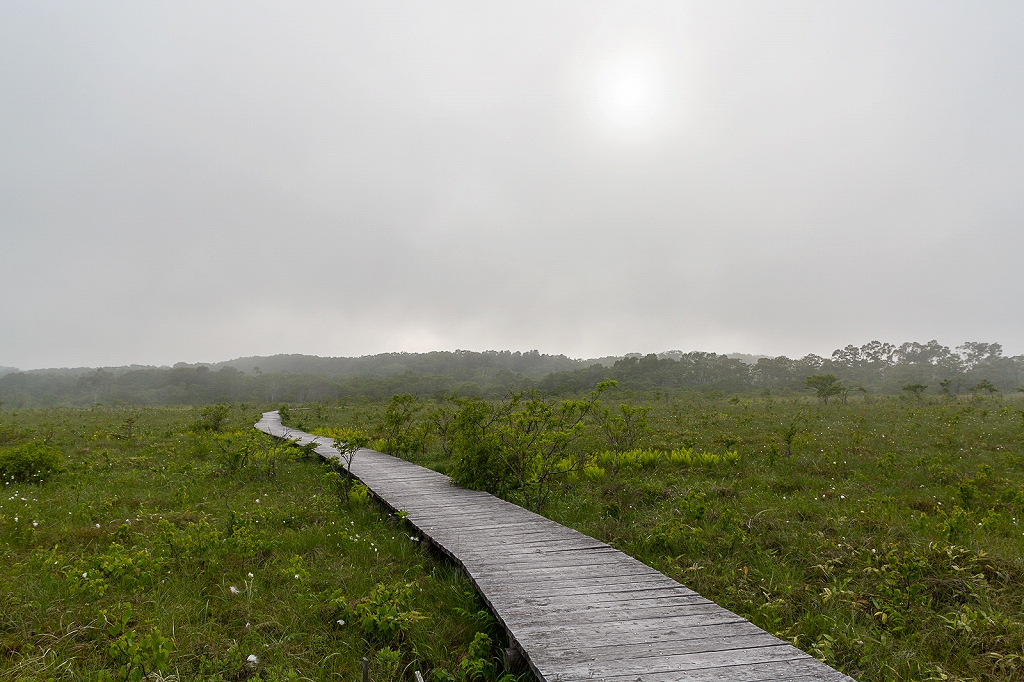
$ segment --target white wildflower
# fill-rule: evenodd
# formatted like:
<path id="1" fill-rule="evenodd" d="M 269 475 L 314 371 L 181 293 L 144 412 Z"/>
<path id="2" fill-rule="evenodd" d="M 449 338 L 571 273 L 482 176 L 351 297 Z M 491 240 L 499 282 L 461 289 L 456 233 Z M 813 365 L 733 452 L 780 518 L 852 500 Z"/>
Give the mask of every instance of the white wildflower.
<path id="1" fill-rule="evenodd" d="M 88 574 L 87 572 L 83 572 L 82 574 L 82 578 L 85 579 L 87 578 Z"/>
<path id="2" fill-rule="evenodd" d="M 336 621 L 339 626 L 344 626 L 346 623 L 346 621 L 342 619 L 340 619 Z"/>
<path id="3" fill-rule="evenodd" d="M 229 591 L 231 595 L 236 595 L 240 594 L 240 590 L 235 586 L 233 585 L 229 587 Z"/>
<path id="4" fill-rule="evenodd" d="M 246 660 L 246 665 L 250 668 L 255 669 L 259 664 L 259 658 L 254 654 L 250 654 Z"/>
<path id="5" fill-rule="evenodd" d="M 248 575 L 249 578 L 253 578 L 254 577 L 253 573 L 249 572 Z"/>
<path id="6" fill-rule="evenodd" d="M 300 580 L 300 575 L 295 573 L 294 578 L 298 580 L 299 578 Z"/>
<path id="7" fill-rule="evenodd" d="M 95 523 L 95 527 L 98 529 L 102 527 L 101 526 L 98 522 L 96 525 Z"/>

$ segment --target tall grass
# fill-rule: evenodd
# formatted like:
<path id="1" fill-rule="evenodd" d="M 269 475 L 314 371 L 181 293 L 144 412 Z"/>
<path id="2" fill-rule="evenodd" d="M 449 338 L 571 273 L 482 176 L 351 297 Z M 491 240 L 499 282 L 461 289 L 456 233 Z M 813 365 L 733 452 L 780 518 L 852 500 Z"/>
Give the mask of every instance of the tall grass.
<path id="1" fill-rule="evenodd" d="M 260 410 L 236 405 L 216 416 L 178 408 L 0 411 L 0 452 L 9 453 L 29 443 L 44 443 L 61 454 L 42 482 L 4 479 L 0 499 L 0 680 L 61 679 L 137 679 L 155 672 L 183 680 L 235 680 L 358 679 L 362 657 L 371 659 L 373 680 L 409 679 L 416 668 L 430 679 L 448 679 L 475 663 L 470 648 L 494 670 L 502 635 L 464 574 L 420 543 L 416 534 L 376 505 L 359 487 L 348 492 L 336 470 L 252 429 Z M 369 625 L 380 608 L 373 595 L 401 585 L 408 595 L 396 612 L 400 624 L 383 629 Z M 481 654 L 480 633 L 491 645 Z"/>
<path id="2" fill-rule="evenodd" d="M 897 680 L 1024 680 L 1024 401 L 1021 397 L 913 398 L 866 396 L 842 405 L 759 396 L 642 393 L 609 394 L 607 401 L 651 405 L 650 428 L 637 451 L 614 454 L 597 428 L 582 445 L 582 454 L 594 456 L 590 466 L 553 495 L 544 514 L 621 549 L 863 682 Z M 385 405 L 364 402 L 335 404 L 305 413 L 308 421 L 370 428 Z M 437 435 L 423 451 L 407 456 L 442 470 L 448 465 Z"/>

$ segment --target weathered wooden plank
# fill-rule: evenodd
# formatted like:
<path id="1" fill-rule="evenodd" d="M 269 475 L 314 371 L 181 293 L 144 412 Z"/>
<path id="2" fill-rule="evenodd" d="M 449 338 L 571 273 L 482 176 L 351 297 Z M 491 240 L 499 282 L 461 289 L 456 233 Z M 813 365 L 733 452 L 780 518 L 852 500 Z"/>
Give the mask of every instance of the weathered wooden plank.
<path id="1" fill-rule="evenodd" d="M 545 680 L 569 680 L 604 679 L 608 677 L 626 675 L 636 675 L 703 670 L 711 668 L 726 669 L 737 666 L 761 663 L 796 660 L 810 657 L 792 646 L 780 642 L 776 645 L 720 651 L 673 654 L 663 654 L 635 659 L 588 660 L 582 655 L 573 660 L 554 660 L 539 655 L 538 665 Z M 719 678 L 726 681 L 730 678 Z"/>
<path id="2" fill-rule="evenodd" d="M 835 671 L 830 671 L 834 676 L 822 675 L 821 666 L 817 661 L 810 662 L 804 659 L 795 659 L 787 661 L 746 664 L 738 666 L 711 668 L 681 672 L 670 672 L 618 675 L 606 676 L 601 679 L 611 682 L 635 682 L 639 679 L 643 682 L 721 682 L 725 680 L 732 682 L 836 682 L 850 679 Z"/>
<path id="3" fill-rule="evenodd" d="M 550 541 L 545 543 L 544 537 L 537 538 L 527 537 L 521 543 L 495 542 L 479 541 L 466 557 L 471 560 L 477 557 L 490 557 L 506 553 L 509 561 L 536 564 L 543 561 L 564 561 L 577 560 L 581 562 L 592 561 L 615 562 L 619 556 L 625 556 L 620 552 L 606 545 L 588 542 L 581 538 L 554 538 L 549 534 L 545 534 Z"/>
<path id="4" fill-rule="evenodd" d="M 516 552 L 510 552 L 501 566 L 495 566 L 493 561 L 485 562 L 493 568 L 504 572 L 515 571 L 540 571 L 571 568 L 583 569 L 592 566 L 599 566 L 607 570 L 613 569 L 624 570 L 636 575 L 636 571 L 630 571 L 630 566 L 618 559 L 619 553 L 606 547 L 597 547 L 593 548 L 577 548 L 548 551 L 538 551 L 534 549 L 521 549 Z M 470 562 L 477 558 L 484 559 L 488 554 L 493 556 L 494 552 L 483 552 L 477 546 L 471 551 L 466 551 L 466 559 Z M 544 562 L 540 567 L 538 562 Z"/>
<path id="5" fill-rule="evenodd" d="M 699 616 L 685 619 L 660 619 L 655 629 L 647 620 L 624 623 L 607 622 L 583 627 L 544 627 L 522 628 L 523 637 L 534 642 L 532 650 L 556 659 L 571 658 L 577 661 L 580 643 L 585 643 L 595 659 L 609 661 L 636 657 L 637 653 L 629 656 L 613 653 L 627 650 L 638 652 L 643 649 L 657 647 L 663 653 L 677 654 L 721 651 L 777 645 L 778 639 L 748 622 L 735 616 L 729 618 L 716 614 L 703 614 Z"/>
<path id="6" fill-rule="evenodd" d="M 514 641 L 519 645 L 537 677 L 545 682 L 572 682 L 597 679 L 618 682 L 851 682 L 848 678 L 675 581 L 606 544 L 484 492 L 452 487 L 447 476 L 369 449 L 356 451 L 351 471 L 388 507 L 406 512 L 408 521 L 426 538 L 461 564 Z M 330 438 L 312 436 L 283 426 L 277 413 L 266 413 L 256 427 L 273 435 L 305 443 L 318 442 L 316 452 L 325 458 L 338 459 Z"/>
<path id="7" fill-rule="evenodd" d="M 570 619 L 580 623 L 586 622 L 589 615 L 594 614 L 595 620 L 606 619 L 614 620 L 616 616 L 609 616 L 604 614 L 614 613 L 619 617 L 626 617 L 633 612 L 642 613 L 649 612 L 658 613 L 657 609 L 667 609 L 671 615 L 688 613 L 692 607 L 703 602 L 687 601 L 688 597 L 677 595 L 659 595 L 653 598 L 621 599 L 606 599 L 602 601 L 574 595 L 553 595 L 544 597 L 534 596 L 516 599 L 491 595 L 491 601 L 502 608 L 502 612 L 509 620 L 524 619 L 527 623 L 538 614 L 550 614 L 543 616 L 555 622 Z M 708 600 L 704 601 L 709 604 L 714 604 Z"/>
<path id="8" fill-rule="evenodd" d="M 513 546 L 520 542 L 527 542 L 531 540 L 538 540 L 546 542 L 550 545 L 553 541 L 557 541 L 556 547 L 571 539 L 581 540 L 586 537 L 581 534 L 560 536 L 552 534 L 552 529 L 517 524 L 514 520 L 507 520 L 500 523 L 493 522 L 473 525 L 444 524 L 442 517 L 432 516 L 427 520 L 423 520 L 420 514 L 409 513 L 407 518 L 420 520 L 423 524 L 417 526 L 425 533 L 458 533 L 475 536 L 480 543 L 502 544 Z"/>
<path id="9" fill-rule="evenodd" d="M 606 603 L 589 604 L 585 602 L 580 604 L 577 600 L 539 606 L 535 605 L 507 606 L 504 612 L 510 617 L 528 617 L 537 613 L 544 613 L 544 622 L 572 621 L 571 626 L 583 626 L 591 623 L 612 622 L 616 623 L 666 618 L 692 617 L 707 614 L 726 615 L 733 620 L 744 620 L 739 616 L 723 609 L 713 602 L 703 599 L 699 601 L 668 603 L 663 600 L 654 600 L 642 605 Z M 535 625 L 542 624 L 538 620 Z"/>
<path id="10" fill-rule="evenodd" d="M 667 587 L 660 583 L 639 581 L 629 584 L 622 584 L 619 580 L 607 579 L 596 579 L 566 580 L 549 585 L 539 583 L 528 588 L 505 584 L 500 581 L 483 581 L 488 586 L 488 595 L 493 595 L 494 599 L 519 600 L 535 598 L 571 597 L 580 601 L 597 602 L 647 598 L 670 597 L 686 593 L 677 588 Z"/>
<path id="11" fill-rule="evenodd" d="M 577 569 L 554 571 L 541 568 L 534 571 L 525 571 L 503 570 L 499 567 L 495 567 L 488 571 L 474 567 L 468 570 L 473 578 L 481 582 L 496 583 L 511 583 L 520 591 L 536 588 L 543 589 L 561 584 L 585 584 L 592 587 L 605 584 L 610 585 L 625 584 L 632 588 L 644 587 L 649 589 L 658 587 L 675 588 L 656 575 L 628 573 L 615 567 L 590 566 Z"/>
<path id="12" fill-rule="evenodd" d="M 534 518 L 522 509 L 511 506 L 498 506 L 491 503 L 473 503 L 472 508 L 475 516 L 464 519 L 452 511 L 460 508 L 458 501 L 453 501 L 451 505 L 417 508 L 413 511 L 407 510 L 410 514 L 415 513 L 426 519 L 435 518 L 444 519 L 446 522 L 468 527 L 485 527 L 489 525 L 498 525 L 510 519 L 525 524 L 530 528 L 547 529 L 559 532 L 561 527 L 553 521 Z M 481 519 L 493 519 L 492 523 L 481 522 Z"/>
<path id="13" fill-rule="evenodd" d="M 606 592 L 632 592 L 657 590 L 658 592 L 687 594 L 676 590 L 686 590 L 665 582 L 663 578 L 653 575 L 644 574 L 631 576 L 615 571 L 602 571 L 601 567 L 594 567 L 592 572 L 568 572 L 547 576 L 525 574 L 521 580 L 517 578 L 517 572 L 494 569 L 488 571 L 480 570 L 475 566 L 468 566 L 467 570 L 475 581 L 488 584 L 494 595 L 508 594 L 513 595 L 538 595 L 554 591 L 565 592 L 575 587 L 591 590 L 599 589 Z"/>
<path id="14" fill-rule="evenodd" d="M 569 553 L 611 549 L 609 546 L 586 536 L 562 538 L 556 543 L 551 543 L 549 534 L 540 537 L 526 536 L 519 536 L 513 544 L 509 539 L 478 538 L 473 550 L 485 555 L 493 555 L 497 552 L 507 552 L 516 556 L 524 556 L 551 557 Z"/>
<path id="15" fill-rule="evenodd" d="M 687 615 L 673 615 L 652 619 L 631 619 L 624 614 L 624 620 L 608 622 L 591 623 L 553 624 L 547 617 L 541 622 L 532 623 L 519 629 L 519 633 L 525 637 L 549 637 L 558 632 L 558 639 L 581 640 L 598 636 L 613 637 L 616 644 L 625 644 L 671 640 L 681 637 L 709 636 L 711 626 L 752 625 L 730 611 L 709 609 L 704 612 Z M 689 629 L 700 628 L 700 633 Z"/>

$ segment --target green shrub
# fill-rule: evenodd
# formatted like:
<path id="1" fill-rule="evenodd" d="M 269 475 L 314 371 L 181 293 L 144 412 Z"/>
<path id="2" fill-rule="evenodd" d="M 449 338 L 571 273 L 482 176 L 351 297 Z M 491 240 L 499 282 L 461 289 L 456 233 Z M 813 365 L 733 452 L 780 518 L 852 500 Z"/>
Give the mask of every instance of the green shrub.
<path id="1" fill-rule="evenodd" d="M 109 585 L 114 584 L 125 590 L 139 591 L 153 585 L 155 573 L 159 572 L 164 564 L 158 559 L 153 557 L 148 550 L 135 547 L 127 548 L 115 542 L 110 545 L 106 552 L 76 562 L 66 574 L 72 593 L 89 595 L 96 597 L 104 595 L 108 590 Z"/>
<path id="2" fill-rule="evenodd" d="M 182 560 L 195 561 L 206 559 L 209 553 L 220 545 L 220 536 L 216 529 L 212 527 L 205 518 L 200 518 L 197 523 L 190 522 L 180 528 L 165 519 L 161 519 L 157 524 L 157 536 L 173 558 Z"/>
<path id="3" fill-rule="evenodd" d="M 400 583 L 389 585 L 378 583 L 367 597 L 357 602 L 353 611 L 363 630 L 368 636 L 383 641 L 393 641 L 398 639 L 415 623 L 426 618 L 419 612 L 412 609 L 411 602 L 416 583 Z"/>
<path id="4" fill-rule="evenodd" d="M 0 425 L 0 445 L 9 445 L 25 439 L 29 437 L 29 432 L 25 429 L 20 428 L 14 425 Z"/>
<path id="5" fill-rule="evenodd" d="M 393 395 L 377 425 L 377 431 L 384 436 L 374 443 L 375 449 L 394 455 L 409 455 L 420 454 L 424 451 L 425 441 L 426 425 L 416 423 L 415 416 L 423 407 L 412 394 Z"/>
<path id="6" fill-rule="evenodd" d="M 385 646 L 376 652 L 375 657 L 375 670 L 378 678 L 388 682 L 399 679 L 399 668 L 401 663 L 402 655 L 401 650 Z"/>
<path id="7" fill-rule="evenodd" d="M 34 441 L 11 449 L 0 450 L 0 479 L 9 482 L 41 482 L 51 474 L 60 470 L 62 456 L 60 450 L 41 441 Z"/>
<path id="8" fill-rule="evenodd" d="M 514 486 L 514 475 L 501 456 L 501 444 L 493 424 L 495 420 L 495 407 L 479 398 L 468 398 L 457 401 L 458 408 L 451 425 L 450 439 L 454 459 L 450 473 L 453 483 L 469 488 L 487 491 L 499 496 L 507 494 Z"/>
<path id="9" fill-rule="evenodd" d="M 360 505 L 364 505 L 369 502 L 370 498 L 369 488 L 361 483 L 353 485 L 347 496 L 350 502 Z"/>
<path id="10" fill-rule="evenodd" d="M 158 629 L 152 628 L 151 632 L 140 636 L 128 626 L 133 614 L 130 603 L 120 604 L 120 612 L 113 615 L 114 621 L 110 621 L 106 610 L 100 611 L 108 623 L 107 632 L 111 638 L 109 654 L 115 667 L 115 672 L 102 671 L 99 678 L 103 682 L 137 682 L 159 676 L 160 671 L 167 665 L 168 658 L 173 648 L 172 642 L 167 638 L 163 637 Z"/>
<path id="11" fill-rule="evenodd" d="M 229 414 L 230 410 L 226 404 L 219 403 L 201 409 L 199 412 L 199 419 L 191 425 L 193 431 L 204 431 L 220 432 Z"/>
<path id="12" fill-rule="evenodd" d="M 277 549 L 279 543 L 266 533 L 254 530 L 251 526 L 242 526 L 235 531 L 233 535 L 226 540 L 226 546 L 233 550 L 237 555 L 247 559 L 264 559 Z"/>
<path id="13" fill-rule="evenodd" d="M 478 631 L 469 647 L 467 657 L 460 662 L 460 678 L 469 682 L 475 682 L 493 679 L 496 670 L 496 666 L 492 654 L 493 644 L 491 638 L 485 633 Z"/>
<path id="14" fill-rule="evenodd" d="M 638 449 L 622 452 L 605 451 L 597 456 L 596 463 L 603 467 L 610 467 L 613 471 L 637 471 L 651 469 L 663 464 L 681 468 L 713 467 L 736 464 L 740 457 L 734 449 L 721 454 L 696 451 L 690 448 L 680 448 L 670 451 Z"/>

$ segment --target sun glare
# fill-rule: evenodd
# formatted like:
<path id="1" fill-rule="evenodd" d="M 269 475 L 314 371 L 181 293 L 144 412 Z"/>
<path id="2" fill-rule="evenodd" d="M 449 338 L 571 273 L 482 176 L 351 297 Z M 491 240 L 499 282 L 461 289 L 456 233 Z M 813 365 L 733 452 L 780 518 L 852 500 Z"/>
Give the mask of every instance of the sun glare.
<path id="1" fill-rule="evenodd" d="M 663 112 L 664 96 L 664 83 L 656 63 L 648 58 L 637 56 L 621 56 L 609 60 L 597 70 L 592 84 L 591 103 L 596 121 L 605 132 L 617 135 L 632 137 L 649 133 L 656 125 Z"/>

